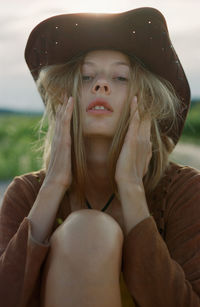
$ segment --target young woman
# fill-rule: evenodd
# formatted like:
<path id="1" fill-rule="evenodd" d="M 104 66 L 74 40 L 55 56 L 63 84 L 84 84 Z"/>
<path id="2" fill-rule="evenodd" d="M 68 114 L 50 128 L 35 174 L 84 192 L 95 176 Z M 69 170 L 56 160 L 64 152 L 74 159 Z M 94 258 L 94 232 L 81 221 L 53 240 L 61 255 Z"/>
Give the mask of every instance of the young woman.
<path id="1" fill-rule="evenodd" d="M 156 9 L 142 8 L 119 14 L 72 14 L 55 16 L 39 24 L 30 35 L 26 48 L 25 57 L 45 105 L 44 118 L 48 118 L 48 130 L 44 146 L 44 166 L 42 170 L 15 177 L 5 194 L 0 216 L 0 290 L 3 306 L 39 306 L 52 307 L 91 306 L 95 307 L 132 306 L 183 306 L 200 306 L 200 175 L 197 170 L 171 163 L 168 158 L 180 136 L 189 106 L 190 91 L 183 69 L 170 41 L 164 17 Z"/>

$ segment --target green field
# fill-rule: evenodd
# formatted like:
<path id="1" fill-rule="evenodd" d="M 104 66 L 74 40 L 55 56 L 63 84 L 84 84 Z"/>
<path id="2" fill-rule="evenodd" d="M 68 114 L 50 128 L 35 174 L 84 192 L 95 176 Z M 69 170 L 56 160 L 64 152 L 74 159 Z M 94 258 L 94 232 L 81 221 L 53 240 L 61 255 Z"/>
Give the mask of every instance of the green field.
<path id="1" fill-rule="evenodd" d="M 187 118 L 184 128 L 182 136 L 180 139 L 180 141 L 191 143 L 199 144 L 200 146 L 200 102 L 198 101 L 194 101 L 196 102 L 193 102 Z"/>
<path id="2" fill-rule="evenodd" d="M 27 115 L 0 113 L 0 180 L 6 180 L 12 178 L 17 175 L 20 175 L 32 171 L 40 169 L 42 164 L 41 153 L 36 153 L 35 148 L 39 148 L 39 144 L 35 144 L 38 138 L 37 126 L 42 115 Z M 180 141 L 200 144 L 200 102 L 193 103 Z"/>
<path id="3" fill-rule="evenodd" d="M 41 117 L 42 116 L 20 115 L 5 114 L 0 116 L 0 180 L 4 180 L 12 178 L 17 175 L 19 175 L 31 171 L 37 170 L 41 168 L 41 154 L 35 152 L 36 146 L 33 146 L 38 138 L 36 127 L 38 124 Z"/>

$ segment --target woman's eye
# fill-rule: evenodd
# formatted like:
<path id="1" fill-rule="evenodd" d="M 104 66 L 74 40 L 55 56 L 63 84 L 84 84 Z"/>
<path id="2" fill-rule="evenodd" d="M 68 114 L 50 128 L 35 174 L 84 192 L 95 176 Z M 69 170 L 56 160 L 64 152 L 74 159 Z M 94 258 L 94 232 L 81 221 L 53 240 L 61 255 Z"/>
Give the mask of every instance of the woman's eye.
<path id="1" fill-rule="evenodd" d="M 82 78 L 83 81 L 88 81 L 92 80 L 93 77 L 91 76 L 83 75 Z"/>
<path id="2" fill-rule="evenodd" d="M 116 77 L 116 79 L 118 79 L 120 81 L 128 81 L 128 79 L 124 77 L 118 76 L 120 77 Z"/>

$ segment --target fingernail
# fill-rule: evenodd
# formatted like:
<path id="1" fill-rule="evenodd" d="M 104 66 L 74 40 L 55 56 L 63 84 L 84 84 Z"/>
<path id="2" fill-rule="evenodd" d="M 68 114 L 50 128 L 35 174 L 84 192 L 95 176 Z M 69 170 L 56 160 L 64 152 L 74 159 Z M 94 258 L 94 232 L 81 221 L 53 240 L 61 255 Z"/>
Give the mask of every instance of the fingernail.
<path id="1" fill-rule="evenodd" d="M 71 103 L 73 100 L 72 96 L 70 96 L 68 102 L 69 103 Z"/>
<path id="2" fill-rule="evenodd" d="M 133 100 L 135 104 L 136 102 L 137 104 L 137 96 L 134 96 Z"/>

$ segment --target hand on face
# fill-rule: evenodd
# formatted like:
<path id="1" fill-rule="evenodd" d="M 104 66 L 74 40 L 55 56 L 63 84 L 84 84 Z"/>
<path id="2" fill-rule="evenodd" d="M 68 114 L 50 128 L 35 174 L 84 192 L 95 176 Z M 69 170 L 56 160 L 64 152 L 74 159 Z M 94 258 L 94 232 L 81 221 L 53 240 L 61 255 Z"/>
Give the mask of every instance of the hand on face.
<path id="1" fill-rule="evenodd" d="M 139 115 L 137 102 L 137 98 L 135 95 L 130 107 L 131 109 L 131 120 L 124 141 L 116 166 L 115 179 L 118 185 L 122 185 L 127 183 L 142 184 L 142 180 L 144 176 L 147 172 L 149 164 L 152 154 L 152 145 L 150 140 L 151 132 L 151 120 L 148 114 L 141 120 Z"/>

